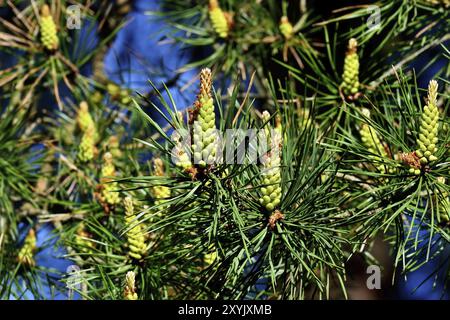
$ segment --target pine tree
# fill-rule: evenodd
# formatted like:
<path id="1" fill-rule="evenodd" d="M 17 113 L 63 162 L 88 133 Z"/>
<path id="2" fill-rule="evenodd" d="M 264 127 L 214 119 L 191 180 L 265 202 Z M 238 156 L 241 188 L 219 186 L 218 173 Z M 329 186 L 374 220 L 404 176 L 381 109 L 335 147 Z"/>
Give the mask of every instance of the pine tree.
<path id="1" fill-rule="evenodd" d="M 0 14 L 0 51 L 3 57 L 14 57 L 0 71 L 0 299 L 20 299 L 29 294 L 43 299 L 52 279 L 65 297 L 73 298 L 73 289 L 84 299 L 311 299 L 354 298 L 350 262 L 360 258 L 365 265 L 382 264 L 372 255 L 380 237 L 389 247 L 395 273 L 402 276 L 442 257 L 450 244 L 449 97 L 449 0 L 376 1 L 379 18 L 365 6 L 334 4 L 336 10 L 325 10 L 319 1 L 161 0 L 161 10 L 147 17 L 171 25 L 159 34 L 143 35 L 157 39 L 162 44 L 175 43 L 195 55 L 187 64 L 169 67 L 175 74 L 174 83 L 191 71 L 196 77 L 182 84 L 181 92 L 196 91 L 189 108 L 175 96 L 174 84 L 151 83 L 140 93 L 109 72 L 104 57 L 113 55 L 115 35 L 126 26 L 127 14 L 137 10 L 133 0 L 79 2 L 82 29 L 68 29 L 67 15 L 73 1 L 8 1 Z M 69 273 L 42 268 L 38 258 L 52 241 L 37 241 L 48 226 L 52 226 L 55 245 L 65 250 L 64 256 L 82 270 L 75 290 Z M 449 266 L 441 262 L 433 274 L 443 273 L 446 281 L 450 280 Z M 159 78 L 164 71 L 160 70 L 149 68 L 149 78 Z M 128 72 L 141 74 L 145 67 Z M 88 34 L 99 40 L 94 46 Z M 423 76 L 433 68 L 433 76 Z"/>

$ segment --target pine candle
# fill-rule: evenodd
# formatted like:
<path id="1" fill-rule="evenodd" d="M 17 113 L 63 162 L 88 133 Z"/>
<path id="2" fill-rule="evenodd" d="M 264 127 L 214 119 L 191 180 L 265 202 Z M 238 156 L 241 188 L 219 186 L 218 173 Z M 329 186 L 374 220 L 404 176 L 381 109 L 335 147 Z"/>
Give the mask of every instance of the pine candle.
<path id="1" fill-rule="evenodd" d="M 59 40 L 57 34 L 56 25 L 51 15 L 49 6 L 46 4 L 44 4 L 41 9 L 40 25 L 41 41 L 44 47 L 48 50 L 56 50 L 59 45 Z"/>
<path id="2" fill-rule="evenodd" d="M 36 243 L 36 235 L 34 229 L 30 229 L 26 237 L 23 245 L 18 254 L 17 259 L 20 264 L 28 266 L 35 266 L 34 253 L 35 252 L 37 248 Z"/>
<path id="3" fill-rule="evenodd" d="M 212 26 L 214 30 L 219 36 L 221 38 L 227 38 L 228 36 L 229 29 L 228 22 L 226 16 L 220 7 L 217 0 L 210 0 L 209 3 L 209 15 Z"/>
<path id="4" fill-rule="evenodd" d="M 428 99 L 427 104 L 424 108 L 421 117 L 421 122 L 419 132 L 419 138 L 416 140 L 419 147 L 416 151 L 416 154 L 420 159 L 422 165 L 426 164 L 437 159 L 435 155 L 437 149 L 436 145 L 438 141 L 439 117 L 439 111 L 437 107 L 437 94 L 438 84 L 436 80 L 431 80 L 428 87 Z"/>
<path id="5" fill-rule="evenodd" d="M 120 201 L 120 197 L 118 191 L 117 193 L 118 186 L 117 182 L 110 182 L 115 175 L 116 175 L 115 168 L 113 161 L 113 157 L 111 153 L 107 152 L 103 158 L 104 162 L 101 171 L 101 182 L 103 185 L 102 193 L 103 199 L 107 204 L 112 205 L 117 205 Z"/>
<path id="6" fill-rule="evenodd" d="M 212 164 L 216 157 L 217 150 L 215 118 L 214 106 L 211 93 L 212 87 L 212 77 L 210 68 L 201 69 L 200 78 L 200 91 L 191 113 L 191 122 L 193 126 L 193 141 L 192 148 L 194 156 L 194 163 L 204 168 L 208 164 Z"/>
<path id="7" fill-rule="evenodd" d="M 133 271 L 128 271 L 126 275 L 125 285 L 124 294 L 124 299 L 127 300 L 137 300 L 138 296 L 136 292 L 135 283 L 135 272 Z"/>
<path id="8" fill-rule="evenodd" d="M 341 86 L 345 95 L 348 96 L 354 95 L 358 93 L 360 85 L 359 80 L 359 58 L 357 54 L 357 39 L 351 38 L 348 43 L 348 47 L 344 63 L 343 81 Z"/>
<path id="9" fill-rule="evenodd" d="M 280 204 L 281 200 L 281 140 L 282 142 L 281 133 L 281 127 L 271 130 L 267 127 L 268 123 L 265 130 L 268 144 L 270 150 L 264 155 L 262 172 L 263 178 L 263 182 L 265 186 L 261 188 L 262 197 L 258 200 L 267 210 L 271 212 Z M 266 122 L 271 118 L 269 112 L 265 111 L 263 113 L 263 121 Z"/>
<path id="10" fill-rule="evenodd" d="M 77 116 L 77 122 L 80 129 L 83 133 L 79 147 L 78 158 L 83 162 L 87 162 L 93 159 L 95 155 L 95 145 L 97 138 L 97 134 L 94 122 L 89 112 L 89 108 L 87 103 L 84 100 L 80 105 Z"/>
<path id="11" fill-rule="evenodd" d="M 287 40 L 291 38 L 293 34 L 293 27 L 292 25 L 286 16 L 283 16 L 280 21 L 279 28 L 279 29 L 281 33 Z"/>
<path id="12" fill-rule="evenodd" d="M 134 211 L 133 201 L 131 197 L 126 197 L 123 202 L 125 211 L 125 225 L 128 230 L 126 234 L 129 250 L 129 256 L 137 260 L 141 260 L 146 253 L 147 247 L 145 240 L 145 236 L 144 231 L 142 225 L 138 223 L 137 218 Z"/>
<path id="13" fill-rule="evenodd" d="M 163 203 L 170 197 L 171 193 L 171 191 L 169 187 L 160 185 L 158 186 L 154 186 L 153 189 L 153 195 L 155 199 L 155 205 L 159 205 Z M 165 175 L 164 166 L 163 161 L 159 158 L 157 158 L 153 160 L 154 170 L 154 175 L 160 177 L 166 176 Z"/>
<path id="14" fill-rule="evenodd" d="M 377 133 L 373 127 L 366 123 L 363 123 L 360 127 L 359 133 L 360 133 L 363 144 L 371 154 L 375 155 L 379 155 L 381 157 L 373 156 L 371 157 L 375 160 L 379 160 L 382 158 L 388 158 L 388 155 Z M 380 172 L 385 173 L 385 167 L 382 163 L 376 167 Z M 363 112 L 366 116 L 366 117 L 370 117 L 370 112 L 368 109 L 364 109 Z"/>

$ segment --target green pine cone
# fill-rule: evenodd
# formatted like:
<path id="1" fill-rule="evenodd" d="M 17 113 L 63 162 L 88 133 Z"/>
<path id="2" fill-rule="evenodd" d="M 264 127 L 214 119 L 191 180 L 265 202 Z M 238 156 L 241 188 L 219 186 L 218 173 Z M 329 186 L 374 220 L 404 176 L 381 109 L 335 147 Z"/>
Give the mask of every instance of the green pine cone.
<path id="1" fill-rule="evenodd" d="M 419 147 L 416 151 L 417 156 L 420 158 L 420 161 L 423 165 L 436 160 L 435 154 L 437 150 L 436 144 L 438 143 L 439 117 L 439 111 L 437 107 L 437 93 L 438 85 L 435 80 L 431 80 L 428 89 L 428 104 L 424 107 L 421 118 L 421 122 L 419 130 L 419 136 L 417 140 L 417 143 Z"/>
<path id="2" fill-rule="evenodd" d="M 134 211 L 133 201 L 131 197 L 127 197 L 124 199 L 125 217 L 125 224 L 127 229 L 131 228 L 126 232 L 129 249 L 129 256 L 137 260 L 141 259 L 145 256 L 147 249 L 146 241 L 144 232 L 142 224 L 138 223 Z"/>
<path id="3" fill-rule="evenodd" d="M 359 77 L 359 58 L 357 52 L 357 40 L 353 38 L 349 40 L 348 47 L 344 63 L 343 81 L 341 85 L 343 90 L 344 94 L 348 96 L 357 94 L 360 88 Z"/>
<path id="4" fill-rule="evenodd" d="M 193 141 L 192 148 L 194 156 L 194 163 L 199 165 L 201 167 L 205 167 L 209 164 L 211 164 L 215 161 L 217 152 L 215 116 L 213 100 L 211 94 L 212 79 L 211 74 L 211 69 L 206 68 L 201 71 L 200 78 L 200 92 L 197 100 L 194 106 L 193 112 L 196 116 L 193 122 Z"/>
<path id="5" fill-rule="evenodd" d="M 56 25 L 50 13 L 50 8 L 46 4 L 42 7 L 41 12 L 40 31 L 41 37 L 41 41 L 44 47 L 49 50 L 56 50 L 59 45 L 59 38 L 58 40 Z"/>

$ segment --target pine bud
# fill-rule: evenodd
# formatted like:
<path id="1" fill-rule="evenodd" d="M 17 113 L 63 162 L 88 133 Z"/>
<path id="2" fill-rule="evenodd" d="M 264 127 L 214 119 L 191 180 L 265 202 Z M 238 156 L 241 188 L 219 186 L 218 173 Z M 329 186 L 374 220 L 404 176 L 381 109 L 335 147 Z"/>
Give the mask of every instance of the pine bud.
<path id="1" fill-rule="evenodd" d="M 116 175 L 115 168 L 113 161 L 113 157 L 111 153 L 107 152 L 103 158 L 104 162 L 101 171 L 101 182 L 103 187 L 102 190 L 102 195 L 103 199 L 107 204 L 111 205 L 115 205 L 120 203 L 120 198 L 119 193 L 114 190 L 118 190 L 118 186 L 117 182 L 111 182 Z"/>
<path id="2" fill-rule="evenodd" d="M 125 224 L 128 230 L 126 234 L 129 248 L 129 256 L 137 260 L 141 260 L 146 253 L 146 248 L 145 235 L 143 231 L 142 224 L 138 223 L 134 211 L 133 201 L 131 197 L 127 197 L 124 199 L 125 219 Z"/>
<path id="3" fill-rule="evenodd" d="M 288 18 L 289 17 L 283 16 L 280 21 L 279 28 L 279 29 L 281 33 L 285 38 L 285 39 L 289 39 L 292 37 L 293 33 L 293 27 Z"/>
<path id="4" fill-rule="evenodd" d="M 154 186 L 153 189 L 153 195 L 155 199 L 155 205 L 159 205 L 165 202 L 170 197 L 171 193 L 171 191 L 169 187 L 160 185 L 161 186 Z M 163 161 L 159 158 L 157 158 L 153 160 L 154 166 L 154 175 L 157 176 L 161 177 L 165 176 L 164 167 Z"/>
<path id="5" fill-rule="evenodd" d="M 211 93 L 212 87 L 212 79 L 211 70 L 207 68 L 201 70 L 200 79 L 200 91 L 191 113 L 191 122 L 193 126 L 193 141 L 192 148 L 194 155 L 194 163 L 198 164 L 201 167 L 206 167 L 207 164 L 211 164 L 215 161 L 217 152 L 217 135 L 216 131 L 214 106 Z"/>
<path id="6" fill-rule="evenodd" d="M 41 41 L 44 47 L 49 50 L 56 50 L 59 45 L 59 40 L 57 34 L 56 26 L 52 16 L 51 15 L 49 6 L 46 4 L 44 4 L 41 9 L 41 16 L 40 27 Z"/>
<path id="7" fill-rule="evenodd" d="M 229 27 L 228 22 L 226 16 L 220 7 L 218 3 L 218 0 L 210 0 L 209 3 L 209 17 L 213 28 L 216 33 L 222 38 L 226 38 L 228 37 Z"/>
<path id="8" fill-rule="evenodd" d="M 129 271 L 126 275 L 126 280 L 124 292 L 124 299 L 127 300 L 137 300 L 138 298 L 138 296 L 136 292 L 135 283 L 135 272 L 133 271 Z"/>
<path id="9" fill-rule="evenodd" d="M 351 96 L 357 94 L 359 91 L 360 86 L 359 79 L 359 58 L 357 54 L 357 40 L 352 37 L 349 41 L 345 59 L 344 64 L 343 81 L 341 85 L 343 91 L 346 96 Z"/>
<path id="10" fill-rule="evenodd" d="M 37 248 L 36 243 L 36 235 L 34 229 L 30 229 L 26 237 L 25 238 L 24 243 L 18 254 L 18 255 L 17 259 L 20 264 L 33 267 L 34 265 L 35 267 L 34 252 L 35 252 Z"/>
<path id="11" fill-rule="evenodd" d="M 281 200 L 281 149 L 282 137 L 279 129 L 270 129 L 269 124 L 266 124 L 265 133 L 267 139 L 267 143 L 270 149 L 264 156 L 262 160 L 263 169 L 262 170 L 263 181 L 264 187 L 261 188 L 261 192 L 262 196 L 259 200 L 260 204 L 264 206 L 268 211 L 272 212 L 280 204 Z M 267 111 L 263 111 L 263 121 L 266 123 L 270 119 L 270 115 Z"/>
<path id="12" fill-rule="evenodd" d="M 439 115 L 439 111 L 437 105 L 437 94 L 438 84 L 435 80 L 431 80 L 428 89 L 428 104 L 424 107 L 421 118 L 421 122 L 419 130 L 419 136 L 417 140 L 417 143 L 419 147 L 416 151 L 416 153 L 419 158 L 422 165 L 426 164 L 437 159 L 435 155 L 437 149 L 436 144 L 438 143 Z"/>

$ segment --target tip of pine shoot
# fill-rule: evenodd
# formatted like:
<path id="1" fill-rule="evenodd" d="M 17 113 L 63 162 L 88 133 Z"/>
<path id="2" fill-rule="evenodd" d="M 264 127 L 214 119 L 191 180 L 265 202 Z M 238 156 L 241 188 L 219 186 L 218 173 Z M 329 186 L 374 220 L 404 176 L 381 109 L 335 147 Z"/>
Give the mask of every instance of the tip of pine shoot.
<path id="1" fill-rule="evenodd" d="M 209 9 L 211 10 L 219 7 L 218 0 L 209 0 Z"/>
<path id="2" fill-rule="evenodd" d="M 46 17 L 50 16 L 50 7 L 46 4 L 44 4 L 41 8 L 41 16 Z"/>
<path id="3" fill-rule="evenodd" d="M 83 112 L 87 112 L 89 109 L 89 107 L 86 101 L 82 101 L 79 106 L 80 108 L 79 110 Z"/>
<path id="4" fill-rule="evenodd" d="M 211 97 L 212 81 L 212 74 L 211 69 L 207 68 L 203 68 L 201 71 L 200 76 L 200 96 L 206 96 Z"/>
<path id="5" fill-rule="evenodd" d="M 429 82 L 428 91 L 428 104 L 436 105 L 437 103 L 437 98 L 438 84 L 436 80 L 432 80 Z"/>
<path id="6" fill-rule="evenodd" d="M 350 40 L 349 38 L 348 47 L 348 52 L 351 53 L 356 52 L 358 44 L 357 40 L 355 38 L 351 38 Z"/>
<path id="7" fill-rule="evenodd" d="M 107 163 L 111 163 L 113 158 L 112 154 L 110 152 L 106 152 L 103 157 L 103 158 L 106 164 Z"/>

